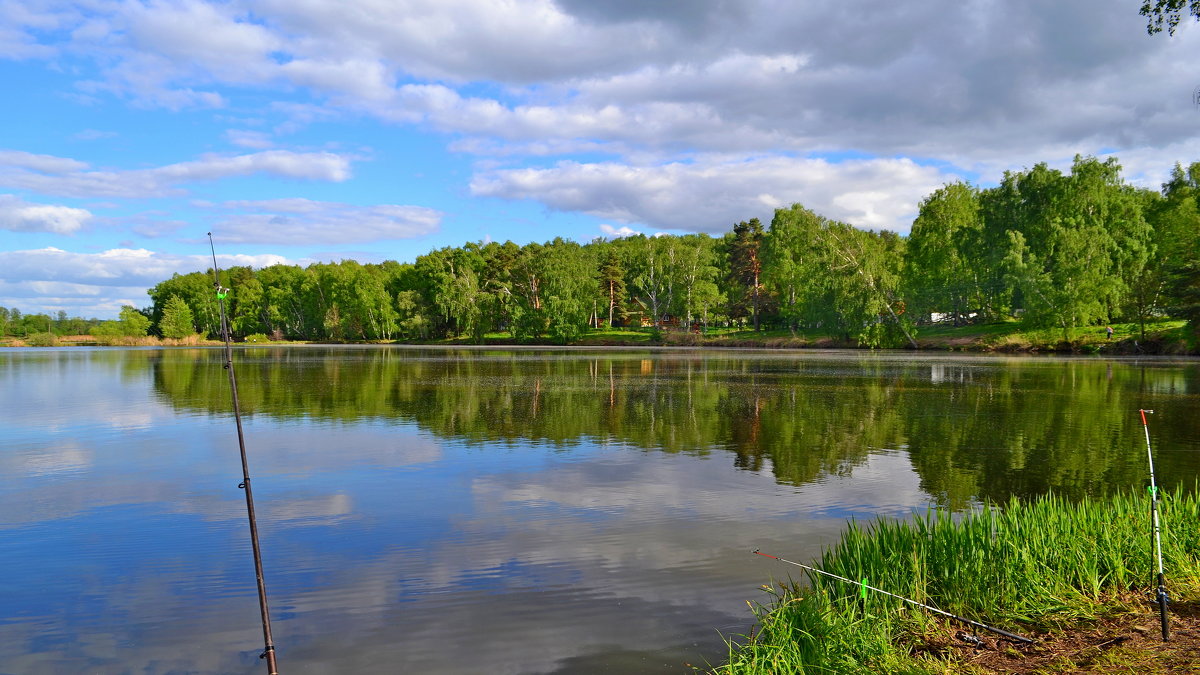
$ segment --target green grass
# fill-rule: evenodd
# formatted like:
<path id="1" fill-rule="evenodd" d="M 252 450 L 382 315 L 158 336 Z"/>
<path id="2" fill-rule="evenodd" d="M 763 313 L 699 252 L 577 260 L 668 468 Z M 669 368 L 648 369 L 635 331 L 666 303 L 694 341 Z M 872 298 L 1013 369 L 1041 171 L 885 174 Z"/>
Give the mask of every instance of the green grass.
<path id="1" fill-rule="evenodd" d="M 922 349 L 931 350 L 984 351 L 1061 351 L 1120 354 L 1141 353 L 1186 353 L 1196 347 L 1189 347 L 1184 321 L 1165 320 L 1147 324 L 1147 339 L 1142 341 L 1139 325 L 1133 323 L 1113 324 L 1114 337 L 1108 340 L 1103 325 L 1074 329 L 1071 342 L 1064 344 L 1060 330 L 1049 328 L 1038 329 L 1026 327 L 1016 319 L 992 323 L 956 327 L 947 325 L 923 326 L 915 328 L 916 338 Z M 571 345 L 580 346 L 644 346 L 667 345 L 675 346 L 775 348 L 854 347 L 854 343 L 818 330 L 798 331 L 779 329 L 756 331 L 752 329 L 710 327 L 702 335 L 679 329 L 627 328 L 590 329 Z M 468 336 L 440 339 L 399 341 L 414 344 L 443 345 L 467 345 L 480 344 L 493 346 L 520 345 L 558 346 L 557 342 L 549 337 L 517 340 L 509 332 L 491 332 L 484 335 L 481 343 Z"/>
<path id="2" fill-rule="evenodd" d="M 867 579 L 872 586 L 1019 634 L 1056 630 L 1093 622 L 1118 610 L 1115 599 L 1119 592 L 1150 587 L 1155 567 L 1149 533 L 1148 497 L 1144 491 L 1073 503 L 1054 496 L 1013 503 L 959 519 L 938 510 L 909 521 L 878 521 L 864 527 L 853 523 L 841 540 L 814 564 L 817 568 L 852 579 Z M 861 601 L 859 587 L 805 571 L 808 584 L 786 583 L 770 589 L 771 601 L 756 608 L 758 623 L 752 637 L 731 642 L 729 662 L 715 671 L 719 673 L 841 673 L 872 672 L 907 673 L 944 672 L 946 665 L 915 653 L 912 648 L 943 619 L 876 592 Z M 1200 507 L 1195 494 L 1169 493 L 1160 503 L 1163 525 L 1164 562 L 1172 598 L 1195 598 L 1200 590 Z M 801 568 L 766 570 L 782 574 Z"/>
<path id="3" fill-rule="evenodd" d="M 954 327 L 949 325 L 922 326 L 917 329 L 917 338 L 925 347 L 972 350 L 1053 351 L 1063 349 L 1065 341 L 1061 329 L 1026 327 L 1016 319 L 992 323 Z M 1113 323 L 1114 334 L 1109 340 L 1104 325 L 1089 326 L 1072 329 L 1069 350 L 1095 353 L 1106 352 L 1127 352 L 1134 350 L 1133 343 L 1156 342 L 1166 344 L 1184 344 L 1184 327 L 1187 322 L 1180 320 L 1160 320 L 1146 323 L 1146 334 L 1143 339 L 1140 325 L 1136 323 Z"/>

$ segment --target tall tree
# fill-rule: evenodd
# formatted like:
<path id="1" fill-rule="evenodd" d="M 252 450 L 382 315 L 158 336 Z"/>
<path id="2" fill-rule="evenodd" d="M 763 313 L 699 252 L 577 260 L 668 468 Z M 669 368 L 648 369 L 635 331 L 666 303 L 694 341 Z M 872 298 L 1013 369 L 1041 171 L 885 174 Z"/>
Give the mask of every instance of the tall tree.
<path id="1" fill-rule="evenodd" d="M 1155 240 L 1158 249 L 1157 266 L 1163 280 L 1163 303 L 1173 316 L 1189 319 L 1194 342 L 1200 342 L 1200 162 L 1194 162 L 1185 171 L 1178 163 L 1172 173 L 1171 180 L 1163 186 L 1164 206 L 1155 221 Z"/>
<path id="2" fill-rule="evenodd" d="M 623 312 L 626 293 L 625 270 L 618 252 L 610 245 L 603 250 L 601 262 L 598 272 L 599 294 L 602 299 L 605 312 L 607 316 L 605 326 L 611 328 L 614 322 L 615 315 Z"/>
<path id="3" fill-rule="evenodd" d="M 1005 222 L 990 225 L 1005 228 L 1008 239 L 1003 266 L 1020 292 L 1026 318 L 1035 325 L 1055 326 L 1062 330 L 1064 339 L 1070 339 L 1075 327 L 1108 320 L 1113 309 L 1125 301 L 1130 279 L 1138 274 L 1147 261 L 1149 229 L 1141 212 L 1141 199 L 1120 179 L 1120 166 L 1113 158 L 1102 162 L 1094 158 L 1076 158 L 1069 176 L 1040 164 L 1024 174 L 1007 174 L 999 189 L 1007 192 L 1013 199 Z"/>
<path id="4" fill-rule="evenodd" d="M 259 270 L 256 277 L 263 286 L 263 321 L 270 333 L 277 337 L 308 339 L 317 339 L 315 324 L 306 318 L 302 298 L 302 286 L 305 275 L 303 269 L 298 266 L 274 265 Z"/>
<path id="5" fill-rule="evenodd" d="M 214 292 L 212 270 L 203 272 L 194 272 L 184 275 L 174 274 L 170 279 L 164 280 L 147 291 L 152 300 L 151 319 L 154 326 L 161 326 L 163 313 L 167 300 L 172 296 L 178 296 L 190 309 L 199 332 L 218 336 L 220 332 L 219 315 Z M 221 284 L 228 288 L 230 282 L 227 275 L 223 275 Z"/>
<path id="6" fill-rule="evenodd" d="M 482 322 L 486 324 L 489 330 L 510 330 L 512 322 L 513 303 L 516 296 L 516 272 L 522 255 L 520 247 L 510 240 L 503 243 L 489 242 L 483 245 L 479 250 L 482 261 L 480 276 Z"/>
<path id="7" fill-rule="evenodd" d="M 653 324 L 658 325 L 666 315 L 674 310 L 673 304 L 675 299 L 677 245 L 672 236 L 647 237 L 638 235 L 624 240 L 626 250 L 628 254 L 629 288 L 632 298 L 641 308 Z"/>
<path id="8" fill-rule="evenodd" d="M 761 329 L 761 312 L 764 288 L 761 281 L 762 265 L 760 250 L 764 235 L 763 227 L 757 218 L 753 218 L 748 221 L 742 221 L 735 225 L 727 241 L 728 266 L 727 271 L 731 292 L 730 300 L 738 309 L 732 314 L 751 317 L 755 332 Z"/>
<path id="9" fill-rule="evenodd" d="M 163 308 L 162 317 L 159 323 L 159 330 L 165 338 L 181 339 L 190 336 L 196 333 L 192 311 L 184 300 L 179 295 L 172 295 L 167 300 Z"/>
<path id="10" fill-rule="evenodd" d="M 542 267 L 545 281 L 543 289 L 548 332 L 558 343 L 567 344 L 580 338 L 586 332 L 591 314 L 596 278 L 596 265 L 589 252 L 575 242 L 556 238 L 544 247 Z"/>
<path id="11" fill-rule="evenodd" d="M 943 186 L 921 202 L 918 215 L 913 224 L 906 248 L 904 295 L 908 299 L 911 311 L 918 315 L 928 315 L 934 312 L 950 315 L 955 325 L 961 325 L 982 303 L 980 288 L 984 274 L 970 248 L 979 242 L 982 226 L 978 190 L 969 184 L 960 182 Z"/>
<path id="12" fill-rule="evenodd" d="M 901 336 L 908 347 L 917 348 L 916 340 L 899 293 L 901 271 L 903 267 L 904 240 L 890 232 L 877 233 L 860 230 L 846 224 L 834 222 L 818 230 L 817 244 L 833 274 L 834 303 L 844 331 L 854 331 L 860 344 L 871 347 L 892 346 Z"/>
<path id="13" fill-rule="evenodd" d="M 716 241 L 706 234 L 690 234 L 679 237 L 679 252 L 677 268 L 680 312 L 688 324 L 692 324 L 702 312 L 706 315 L 712 308 L 709 302 L 713 296 L 707 287 L 697 290 L 701 284 L 712 283 L 721 276 L 716 264 Z M 707 318 L 703 321 L 707 326 Z"/>
<path id="14" fill-rule="evenodd" d="M 815 325 L 821 321 L 818 315 L 821 302 L 820 297 L 828 290 L 826 261 L 821 260 L 820 253 L 814 245 L 821 229 L 829 226 L 828 220 L 797 203 L 787 209 L 777 209 L 764 239 L 762 249 L 763 269 L 762 278 L 765 285 L 778 300 L 780 316 L 793 331 L 803 325 Z"/>
<path id="15" fill-rule="evenodd" d="M 549 325 L 544 310 L 544 291 L 543 286 L 546 281 L 545 262 L 545 245 L 532 242 L 520 248 L 512 271 L 513 299 L 511 305 L 512 326 L 511 331 L 514 337 L 520 339 L 536 338 L 546 333 Z"/>

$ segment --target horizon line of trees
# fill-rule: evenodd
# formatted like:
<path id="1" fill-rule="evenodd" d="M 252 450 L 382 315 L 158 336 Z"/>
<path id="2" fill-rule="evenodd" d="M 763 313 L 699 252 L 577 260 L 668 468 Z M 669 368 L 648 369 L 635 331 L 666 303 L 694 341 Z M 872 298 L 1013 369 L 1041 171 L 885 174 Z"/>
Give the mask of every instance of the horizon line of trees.
<path id="1" fill-rule="evenodd" d="M 741 222 L 719 238 L 704 234 L 636 236 L 580 244 L 560 238 L 544 243 L 473 243 L 433 250 L 410 263 L 361 264 L 353 260 L 300 266 L 235 267 L 222 271 L 221 285 L 231 289 L 225 305 L 234 337 L 262 334 L 279 339 L 330 340 L 413 340 L 465 336 L 480 342 L 486 333 L 503 331 L 518 339 L 548 337 L 564 344 L 580 338 L 590 327 L 650 325 L 700 329 L 715 325 L 817 331 L 866 346 L 914 346 L 917 327 L 938 320 L 964 325 L 1018 317 L 1030 327 L 1054 327 L 1068 340 L 1075 328 L 1114 321 L 1144 323 L 1160 317 L 1187 318 L 1200 329 L 1200 162 L 1175 167 L 1159 192 L 1125 183 L 1117 160 L 1077 156 L 1068 173 L 1039 164 L 1028 170 L 1006 173 L 998 186 L 983 189 L 966 182 L 949 183 L 923 199 L 908 237 L 888 231 L 868 231 L 826 218 L 798 204 L 777 210 L 766 229 L 756 218 Z M 101 322 L 99 329 L 178 337 L 197 332 L 219 335 L 219 320 L 211 270 L 175 275 L 148 290 L 152 305 L 140 311 L 127 306 L 118 322 Z M 0 310 L 0 336 L 12 320 Z"/>

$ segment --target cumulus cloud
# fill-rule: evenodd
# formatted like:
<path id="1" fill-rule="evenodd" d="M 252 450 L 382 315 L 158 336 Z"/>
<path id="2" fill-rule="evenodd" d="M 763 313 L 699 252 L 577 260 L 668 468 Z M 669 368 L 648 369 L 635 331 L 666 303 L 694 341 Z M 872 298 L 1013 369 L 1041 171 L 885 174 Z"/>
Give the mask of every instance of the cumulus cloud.
<path id="1" fill-rule="evenodd" d="M 203 255 L 177 255 L 155 252 L 145 249 L 112 249 L 97 253 L 75 253 L 52 247 L 32 250 L 0 251 L 0 281 L 27 285 L 51 282 L 75 284 L 86 287 L 149 287 L 176 273 L 186 273 L 211 268 L 211 259 Z M 278 255 L 266 254 L 262 255 L 218 255 L 218 263 L 223 267 L 236 265 L 258 267 L 288 263 L 287 259 Z"/>
<path id="2" fill-rule="evenodd" d="M 0 150 L 0 167 L 10 170 L 26 170 L 43 173 L 54 174 L 59 174 L 82 171 L 87 168 L 87 164 L 77 160 L 22 151 L 6 150 Z"/>
<path id="3" fill-rule="evenodd" d="M 1192 87 L 1186 65 L 1200 59 L 1200 31 L 1183 29 L 1172 40 L 1146 37 L 1142 19 L 1121 0 L 1071 0 L 1050 6 L 1031 0 L 903 4 L 866 10 L 833 0 L 797 4 L 770 0 L 736 3 L 708 0 L 681 8 L 558 0 L 470 1 L 411 0 L 392 4 L 355 0 L 334 4 L 265 0 L 247 12 L 240 4 L 189 2 L 119 4 L 76 17 L 72 48 L 96 56 L 100 76 L 90 85 L 168 107 L 224 104 L 225 86 L 267 88 L 283 93 L 298 87 L 313 94 L 316 103 L 473 136 L 462 147 L 526 147 L 570 153 L 586 143 L 610 144 L 614 153 L 699 151 L 746 152 L 856 150 L 879 156 L 936 157 L 970 169 L 983 165 L 1010 168 L 1098 148 L 1157 148 L 1197 134 L 1185 97 Z M 37 32 L 32 18 L 12 22 L 21 40 L 55 48 L 54 33 Z M 48 19 L 70 27 L 70 14 Z"/>
<path id="4" fill-rule="evenodd" d="M 149 169 L 123 170 L 97 170 L 78 160 L 16 151 L 0 151 L 0 185 L 8 185 L 47 194 L 75 197 L 99 196 L 141 198 L 177 193 L 182 184 L 263 173 L 279 177 L 304 180 L 340 182 L 350 178 L 350 160 L 344 156 L 327 152 L 296 152 L 284 150 L 267 150 L 261 152 L 239 155 L 207 154 L 196 160 L 177 163 Z"/>
<path id="5" fill-rule="evenodd" d="M 903 229 L 914 204 L 913 186 L 936 186 L 944 179 L 928 163 L 990 181 L 1006 170 L 1103 151 L 1131 157 L 1139 177 L 1152 184 L 1176 161 L 1193 162 L 1200 138 L 1189 96 L 1195 85 L 1191 65 L 1200 60 L 1200 30 L 1189 24 L 1170 40 L 1147 37 L 1141 17 L 1123 0 L 1068 0 L 1050 5 L 1035 0 L 904 3 L 866 9 L 835 0 L 805 2 L 703 0 L 680 7 L 634 2 L 595 3 L 578 0 L 343 2 L 337 4 L 267 0 L 254 5 L 190 1 L 97 5 L 90 13 L 26 11 L 10 21 L 0 43 L 15 51 L 72 49 L 82 60 L 93 59 L 80 89 L 128 97 L 138 104 L 176 108 L 224 105 L 248 90 L 274 98 L 265 108 L 274 132 L 291 132 L 316 120 L 361 115 L 444 131 L 457 151 L 519 159 L 531 155 L 609 157 L 605 163 L 482 172 L 474 181 L 476 194 L 547 200 L 549 207 L 662 227 L 712 230 L 720 225 L 687 225 L 685 221 L 730 222 L 796 200 L 857 225 Z M 269 150 L 268 136 L 230 131 L 230 142 L 263 151 L 132 172 L 55 165 L 73 160 L 35 155 L 16 157 L 0 177 L 8 185 L 63 195 L 164 195 L 187 181 L 262 171 L 296 179 L 345 180 L 349 161 L 337 155 Z M 662 192 L 674 185 L 706 184 L 703 213 Z M 792 158 L 843 155 L 910 159 L 858 165 Z M 693 159 L 714 153 L 760 158 L 715 164 Z M 728 182 L 701 174 L 709 168 L 728 171 Z M 828 176 L 852 182 L 836 192 Z M 774 161 L 776 172 L 752 175 Z"/>
<path id="6" fill-rule="evenodd" d="M 234 201 L 223 204 L 222 208 L 237 212 L 220 218 L 213 226 L 214 236 L 225 242 L 244 244 L 248 243 L 296 245 L 307 244 L 349 244 L 414 238 L 437 232 L 443 213 L 427 207 L 388 204 L 365 206 L 293 198 L 287 199 L 252 201 Z"/>
<path id="7" fill-rule="evenodd" d="M 0 229 L 18 232 L 46 232 L 60 234 L 72 234 L 80 230 L 93 216 L 88 210 L 58 205 L 48 205 L 28 203 L 12 195 L 0 194 Z"/>
<path id="8" fill-rule="evenodd" d="M 140 308 L 148 303 L 146 289 L 177 273 L 182 274 L 210 269 L 213 261 L 206 255 L 176 255 L 142 249 L 120 248 L 94 253 L 79 253 L 48 247 L 43 249 L 0 251 L 0 305 L 31 311 L 55 312 L 62 310 L 73 316 L 115 318 L 124 304 Z M 217 255 L 218 264 L 224 268 L 237 265 L 259 268 L 276 264 L 297 264 L 279 255 Z"/>
<path id="9" fill-rule="evenodd" d="M 600 224 L 599 228 L 606 238 L 619 238 L 637 235 L 639 232 L 627 226 L 615 227 L 608 224 Z"/>
<path id="10" fill-rule="evenodd" d="M 534 199 L 561 211 L 577 211 L 627 223 L 645 223 L 656 228 L 715 233 L 725 232 L 735 223 L 755 216 L 768 223 L 775 209 L 798 202 L 830 217 L 863 227 L 908 231 L 920 200 L 942 184 L 955 180 L 955 176 L 903 159 L 848 160 L 840 162 L 812 159 L 770 157 L 746 160 L 716 160 L 637 167 L 613 163 L 591 164 L 564 162 L 547 169 L 503 169 L 479 173 L 471 183 L 472 194 L 510 199 Z"/>
<path id="11" fill-rule="evenodd" d="M 0 7 L 0 58 L 15 59 L 48 58 L 57 54 L 57 49 L 53 46 L 40 43 L 37 33 L 56 30 L 68 25 L 76 24 L 81 20 L 75 8 L 57 3 L 6 3 Z"/>

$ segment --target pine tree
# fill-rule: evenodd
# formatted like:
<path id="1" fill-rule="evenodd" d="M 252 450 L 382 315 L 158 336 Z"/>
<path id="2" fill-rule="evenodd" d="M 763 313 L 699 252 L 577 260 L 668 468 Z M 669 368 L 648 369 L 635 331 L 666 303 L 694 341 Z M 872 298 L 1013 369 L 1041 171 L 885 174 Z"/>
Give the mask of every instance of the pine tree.
<path id="1" fill-rule="evenodd" d="M 192 335 L 196 332 L 193 321 L 193 313 L 181 297 L 173 294 L 168 300 L 163 310 L 163 314 L 159 326 L 160 331 L 165 338 L 181 339 Z"/>

